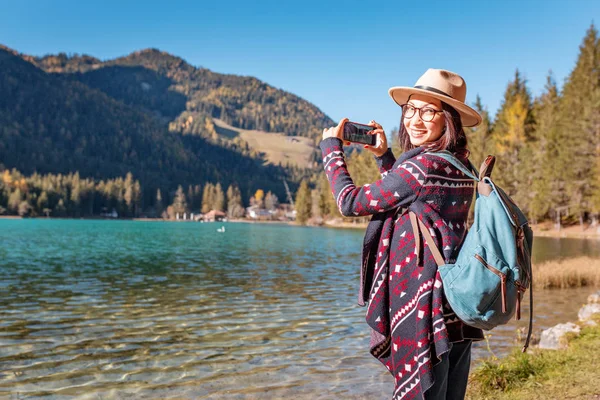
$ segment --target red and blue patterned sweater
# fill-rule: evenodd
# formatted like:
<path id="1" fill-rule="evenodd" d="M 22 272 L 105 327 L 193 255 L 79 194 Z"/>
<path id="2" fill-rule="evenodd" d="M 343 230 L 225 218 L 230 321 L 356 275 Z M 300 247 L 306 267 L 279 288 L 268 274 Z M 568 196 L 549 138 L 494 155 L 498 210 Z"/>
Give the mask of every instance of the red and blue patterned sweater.
<path id="1" fill-rule="evenodd" d="M 376 157 L 382 178 L 376 182 L 359 187 L 354 184 L 348 172 L 341 140 L 329 137 L 321 142 L 324 167 L 338 208 L 343 216 L 373 216 L 365 236 L 359 298 L 359 305 L 368 302 L 366 320 L 371 329 L 371 354 L 382 362 L 396 379 L 393 399 L 420 399 L 433 382 L 432 368 L 450 347 L 448 343 L 467 339 L 480 340 L 483 336 L 482 331 L 466 325 L 456 317 L 446 302 L 437 265 L 426 243 L 422 243 L 421 265 L 417 265 L 415 239 L 407 210 L 414 211 L 429 230 L 448 264 L 454 262 L 467 227 L 467 219 L 474 192 L 474 182 L 450 163 L 421 147 L 405 152 L 397 161 L 390 149 L 381 157 Z M 462 162 L 467 165 L 467 159 L 463 157 Z"/>

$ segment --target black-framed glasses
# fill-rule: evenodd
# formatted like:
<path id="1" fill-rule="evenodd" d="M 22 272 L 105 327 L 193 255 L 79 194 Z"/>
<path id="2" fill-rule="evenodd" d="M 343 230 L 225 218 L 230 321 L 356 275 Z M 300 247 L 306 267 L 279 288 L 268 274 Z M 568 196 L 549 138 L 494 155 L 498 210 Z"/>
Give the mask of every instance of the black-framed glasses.
<path id="1" fill-rule="evenodd" d="M 416 114 L 417 110 L 421 119 L 426 122 L 431 122 L 435 117 L 437 113 L 443 113 L 443 111 L 434 109 L 429 107 L 418 108 L 410 104 L 405 104 L 401 106 L 403 113 L 403 118 L 410 119 Z"/>

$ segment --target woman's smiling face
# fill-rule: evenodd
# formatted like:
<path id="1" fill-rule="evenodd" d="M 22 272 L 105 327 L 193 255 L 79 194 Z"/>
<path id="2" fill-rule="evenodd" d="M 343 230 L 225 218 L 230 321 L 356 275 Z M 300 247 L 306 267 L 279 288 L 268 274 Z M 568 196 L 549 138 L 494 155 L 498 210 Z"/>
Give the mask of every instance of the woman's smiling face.
<path id="1" fill-rule="evenodd" d="M 425 121 L 421 118 L 419 110 L 415 110 L 415 114 L 410 118 L 403 118 L 403 123 L 409 136 L 412 146 L 420 146 L 426 143 L 436 141 L 443 135 L 445 126 L 445 119 L 442 110 L 442 102 L 438 99 L 426 95 L 416 94 L 411 96 L 407 104 L 421 110 L 424 114 L 428 112 L 435 112 L 435 115 L 430 122 Z"/>

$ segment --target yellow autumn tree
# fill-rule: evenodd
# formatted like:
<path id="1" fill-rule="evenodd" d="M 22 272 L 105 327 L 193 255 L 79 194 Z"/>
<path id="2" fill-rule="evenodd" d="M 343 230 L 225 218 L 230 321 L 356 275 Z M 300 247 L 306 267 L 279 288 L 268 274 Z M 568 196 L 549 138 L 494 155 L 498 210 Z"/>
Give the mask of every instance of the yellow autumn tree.
<path id="1" fill-rule="evenodd" d="M 255 192 L 254 197 L 255 201 L 259 208 L 264 208 L 264 197 L 265 195 L 263 190 L 261 189 L 259 189 Z"/>
<path id="2" fill-rule="evenodd" d="M 507 86 L 502 104 L 495 121 L 491 135 L 495 146 L 493 153 L 497 158 L 492 177 L 509 195 L 514 197 L 517 202 L 521 207 L 526 209 L 530 200 L 527 188 L 531 183 L 531 178 L 533 170 L 532 150 L 529 145 L 534 124 L 533 125 L 532 101 L 525 81 L 517 69 L 514 79 Z"/>
<path id="3" fill-rule="evenodd" d="M 12 177 L 9 171 L 10 170 L 4 170 L 3 174 L 2 175 L 2 180 L 5 185 L 9 187 L 12 186 Z"/>

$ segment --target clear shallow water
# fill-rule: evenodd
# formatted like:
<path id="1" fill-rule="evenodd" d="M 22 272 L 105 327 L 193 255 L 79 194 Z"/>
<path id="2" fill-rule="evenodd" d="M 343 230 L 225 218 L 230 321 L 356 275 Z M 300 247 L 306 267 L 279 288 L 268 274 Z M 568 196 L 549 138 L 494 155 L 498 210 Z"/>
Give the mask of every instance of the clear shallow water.
<path id="1" fill-rule="evenodd" d="M 55 220 L 0 220 L 0 396 L 67 398 L 262 398 L 389 398 L 393 379 L 368 353 L 368 330 L 363 318 L 365 310 L 356 305 L 359 252 L 363 231 L 292 227 L 281 225 Z M 536 330 L 575 318 L 578 309 L 592 289 L 537 292 Z M 598 257 L 600 243 L 541 238 L 536 240 L 534 258 L 570 256 L 583 253 Z M 515 329 L 526 325 L 524 321 L 494 330 L 489 342 L 496 355 L 504 355 L 516 337 Z M 474 349 L 474 358 L 490 355 L 484 343 Z M 216 232 L 224 224 L 226 233 Z"/>

